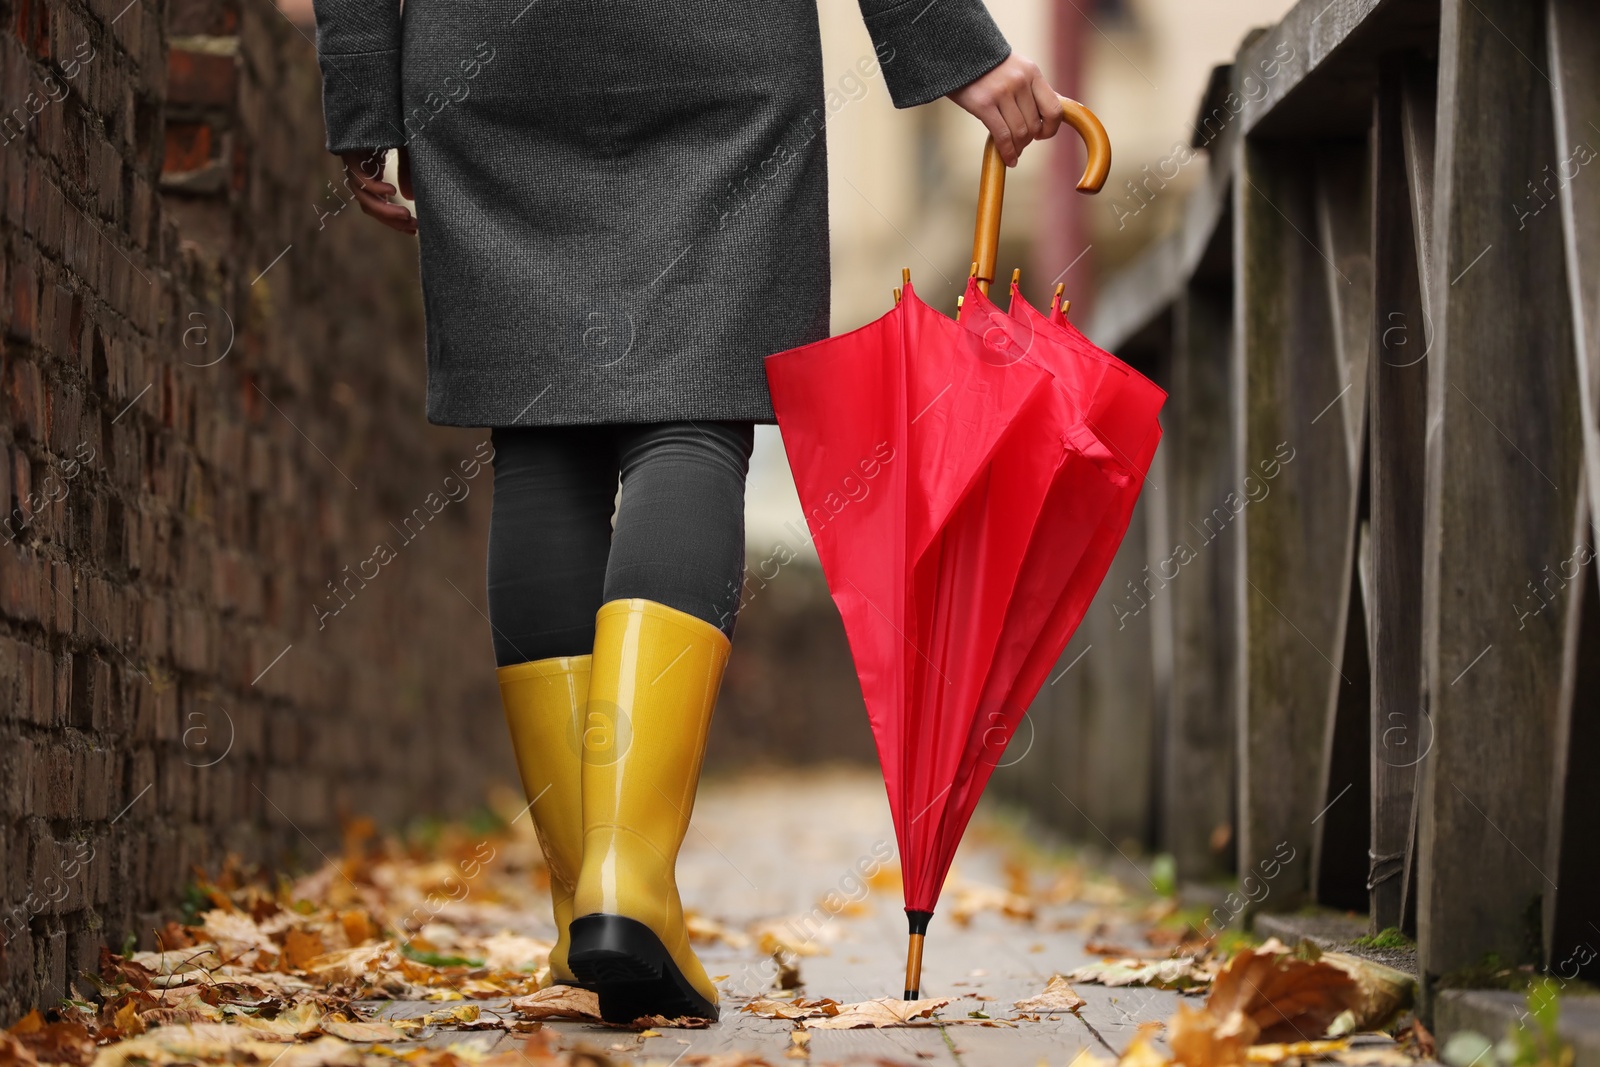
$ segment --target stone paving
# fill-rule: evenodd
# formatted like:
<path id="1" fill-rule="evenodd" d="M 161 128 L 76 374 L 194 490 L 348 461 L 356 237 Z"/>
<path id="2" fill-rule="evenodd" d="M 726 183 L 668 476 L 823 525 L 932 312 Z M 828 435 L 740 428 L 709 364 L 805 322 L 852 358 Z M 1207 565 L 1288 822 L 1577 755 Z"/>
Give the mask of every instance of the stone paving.
<path id="1" fill-rule="evenodd" d="M 799 961 L 804 996 L 850 1002 L 901 994 L 907 932 L 899 884 L 858 886 L 856 871 L 893 852 L 894 836 L 881 779 L 869 771 L 775 773 L 704 783 L 678 869 L 685 906 L 737 932 L 759 921 L 809 914 L 818 952 Z M 1099 921 L 1129 912 L 1082 901 L 1049 904 L 1041 889 L 1071 868 L 1036 862 L 1030 871 L 1040 893 L 1032 920 L 984 909 L 962 925 L 950 919 L 957 885 L 1004 886 L 1011 840 L 980 813 L 959 856 L 927 939 L 922 996 L 958 998 L 941 1011 L 945 1025 L 869 1030 L 811 1030 L 810 1063 L 951 1064 L 972 1067 L 994 1064 L 1067 1064 L 1085 1047 L 1107 1057 L 1122 1052 L 1140 1023 L 1170 1018 L 1179 994 L 1145 988 L 1112 988 L 1073 983 L 1087 1003 L 1077 1015 L 1064 1014 L 997 1028 L 956 1021 L 977 1010 L 1007 1020 L 1013 1001 L 1041 992 L 1050 977 L 1093 961 L 1084 944 Z M 663 1030 L 653 1038 L 578 1022 L 552 1022 L 567 1047 L 586 1042 L 622 1062 L 695 1062 L 703 1055 L 736 1051 L 787 1064 L 794 1024 L 740 1011 L 751 998 L 771 993 L 773 967 L 754 942 L 742 948 L 718 941 L 699 950 L 709 973 L 721 977 L 722 1019 L 707 1030 Z M 485 1052 L 514 1037 L 490 1032 L 434 1034 L 432 1045 L 460 1042 Z M 400 1003 L 384 1006 L 385 1016 L 422 1015 L 440 1005 Z M 860 902 L 833 915 L 817 907 L 833 892 Z M 1136 929 L 1101 928 L 1099 938 L 1137 945 Z M 548 915 L 529 916 L 528 932 L 548 934 Z M 1144 877 L 1129 863 L 1121 873 L 1135 883 Z M 1101 883 L 1097 899 L 1115 898 L 1117 891 Z"/>

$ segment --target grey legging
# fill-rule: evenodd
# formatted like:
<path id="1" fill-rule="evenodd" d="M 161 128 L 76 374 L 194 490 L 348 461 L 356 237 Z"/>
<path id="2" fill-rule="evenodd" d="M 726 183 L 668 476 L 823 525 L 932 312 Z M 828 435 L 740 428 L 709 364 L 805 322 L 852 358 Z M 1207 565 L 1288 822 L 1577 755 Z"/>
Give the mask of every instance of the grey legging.
<path id="1" fill-rule="evenodd" d="M 754 430 L 750 423 L 681 422 L 656 424 L 494 429 L 494 489 L 488 560 L 488 602 L 497 665 L 589 653 L 593 645 L 595 613 L 604 602 L 635 597 L 662 603 L 715 625 L 731 636 L 742 584 L 744 561 L 744 492 Z M 623 494 L 612 523 L 619 477 Z"/>

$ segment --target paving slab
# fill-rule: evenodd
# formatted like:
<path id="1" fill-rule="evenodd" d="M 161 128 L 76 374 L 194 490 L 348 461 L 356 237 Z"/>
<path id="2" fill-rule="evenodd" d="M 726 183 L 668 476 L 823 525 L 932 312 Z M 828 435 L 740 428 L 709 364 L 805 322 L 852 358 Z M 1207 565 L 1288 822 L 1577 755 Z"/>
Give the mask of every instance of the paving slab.
<path id="1" fill-rule="evenodd" d="M 791 917 L 813 954 L 800 957 L 801 996 L 853 1002 L 902 993 L 907 930 L 899 884 L 867 883 L 861 872 L 899 863 L 882 779 L 867 771 L 755 773 L 703 784 L 678 868 L 685 907 L 739 935 L 757 923 Z M 1031 920 L 981 910 L 963 925 L 950 917 L 956 885 L 1006 886 L 1009 849 L 998 833 L 987 832 L 981 814 L 960 853 L 927 939 L 922 995 L 953 998 L 937 1023 L 902 1028 L 810 1031 L 808 1061 L 815 1064 L 1065 1065 L 1086 1047 L 1108 1057 L 1122 1051 L 1141 1023 L 1168 1019 L 1180 995 L 1155 989 L 1074 985 L 1088 1003 L 1080 1012 L 1003 1025 L 979 1026 L 971 1012 L 1009 1020 L 1013 1001 L 1040 993 L 1052 974 L 1063 973 L 1096 959 L 1084 950 L 1085 938 L 1103 910 L 1081 901 L 1054 905 L 1038 900 Z M 651 1038 L 584 1022 L 550 1021 L 565 1046 L 602 1048 L 617 1062 L 664 1062 L 734 1051 L 762 1056 L 773 1064 L 805 1062 L 788 1056 L 795 1024 L 740 1011 L 751 999 L 776 993 L 770 960 L 755 943 L 718 942 L 698 947 L 706 969 L 719 980 L 723 1017 L 706 1030 L 663 1030 Z M 428 1040 L 436 1046 L 461 1041 L 481 1052 L 513 1036 L 440 1030 Z M 384 1017 L 420 1017 L 439 1004 L 400 1002 L 381 1007 Z M 516 925 L 531 931 L 547 924 L 546 916 L 531 916 Z M 479 1002 L 486 1014 L 503 1009 L 503 1003 Z M 1098 936 L 1119 940 L 1115 927 Z"/>

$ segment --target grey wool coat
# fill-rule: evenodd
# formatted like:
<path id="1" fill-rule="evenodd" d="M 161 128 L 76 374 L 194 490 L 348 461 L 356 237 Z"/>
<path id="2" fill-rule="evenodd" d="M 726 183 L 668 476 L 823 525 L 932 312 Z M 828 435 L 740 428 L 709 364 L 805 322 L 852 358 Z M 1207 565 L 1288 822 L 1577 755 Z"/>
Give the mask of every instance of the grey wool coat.
<path id="1" fill-rule="evenodd" d="M 824 121 L 828 112 L 816 0 L 408 0 L 350 0 L 314 0 L 329 151 L 408 146 L 416 200 L 427 335 L 428 418 L 435 423 L 465 426 L 551 425 L 690 420 L 773 420 L 762 358 L 828 335 L 829 257 Z M 981 0 L 858 0 L 877 53 L 857 62 L 855 74 L 881 74 L 897 107 L 918 105 L 957 89 L 1001 63 L 1010 50 Z"/>

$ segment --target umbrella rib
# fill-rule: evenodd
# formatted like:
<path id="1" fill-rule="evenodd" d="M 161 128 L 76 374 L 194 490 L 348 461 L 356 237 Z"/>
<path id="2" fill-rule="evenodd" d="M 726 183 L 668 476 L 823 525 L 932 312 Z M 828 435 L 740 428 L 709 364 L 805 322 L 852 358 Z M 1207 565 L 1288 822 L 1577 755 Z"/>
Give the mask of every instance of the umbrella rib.
<path id="1" fill-rule="evenodd" d="M 846 581 L 851 585 L 867 604 L 877 611 L 906 644 L 913 648 L 946 683 L 950 685 L 950 680 L 927 655 L 910 640 L 881 609 L 866 596 L 853 581 L 847 578 Z"/>
<path id="2" fill-rule="evenodd" d="M 1117 455 L 1129 468 L 1131 472 L 1137 473 L 1138 469 L 1137 464 L 1118 447 L 1111 438 L 1101 432 L 1099 428 L 1092 420 L 1085 418 L 1085 422 L 1101 441 L 1116 451 Z M 1150 481 L 1151 486 L 1159 492 L 1161 488 Z M 1148 471 L 1140 479 L 1148 482 Z"/>

